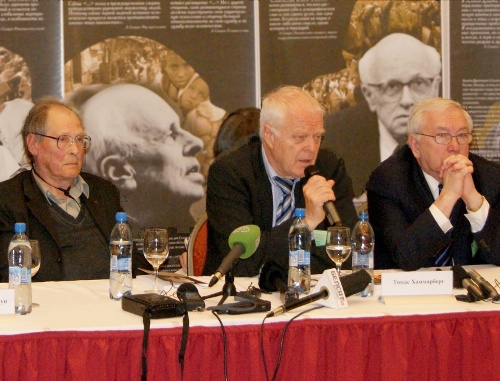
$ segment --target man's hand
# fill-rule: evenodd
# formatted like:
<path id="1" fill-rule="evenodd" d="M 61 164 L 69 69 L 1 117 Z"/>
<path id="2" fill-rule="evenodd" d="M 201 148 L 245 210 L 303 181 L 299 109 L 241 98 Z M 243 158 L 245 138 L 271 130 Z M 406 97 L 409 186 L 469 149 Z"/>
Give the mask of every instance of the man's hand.
<path id="1" fill-rule="evenodd" d="M 303 188 L 303 192 L 305 200 L 305 205 L 306 215 L 305 219 L 312 232 L 324 219 L 325 215 L 323 208 L 324 203 L 328 201 L 333 201 L 336 199 L 333 191 L 334 180 L 326 180 L 323 176 L 315 175 L 309 179 Z"/>
<path id="2" fill-rule="evenodd" d="M 472 175 L 474 170 L 472 162 L 466 157 L 462 155 L 452 155 L 444 160 L 441 168 L 440 175 L 442 179 L 443 187 L 441 194 L 436 201 L 436 205 L 445 215 L 449 217 L 456 202 L 459 198 L 463 199 L 466 205 L 469 210 L 476 210 L 482 205 L 482 197 L 477 191 L 473 182 Z"/>

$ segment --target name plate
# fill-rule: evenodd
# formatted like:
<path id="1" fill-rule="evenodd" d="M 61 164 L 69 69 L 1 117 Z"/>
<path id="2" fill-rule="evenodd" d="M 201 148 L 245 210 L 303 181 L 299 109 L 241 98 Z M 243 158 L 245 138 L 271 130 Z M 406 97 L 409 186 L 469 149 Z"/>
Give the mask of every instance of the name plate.
<path id="1" fill-rule="evenodd" d="M 384 303 L 388 304 L 429 303 L 455 303 L 456 299 L 453 295 L 453 271 L 414 271 L 412 272 L 405 272 L 383 273 L 381 282 L 382 290 L 382 296 Z"/>
<path id="2" fill-rule="evenodd" d="M 0 292 L 0 315 L 14 315 L 15 313 L 15 302 L 14 297 L 15 299 L 14 289 L 1 289 Z"/>

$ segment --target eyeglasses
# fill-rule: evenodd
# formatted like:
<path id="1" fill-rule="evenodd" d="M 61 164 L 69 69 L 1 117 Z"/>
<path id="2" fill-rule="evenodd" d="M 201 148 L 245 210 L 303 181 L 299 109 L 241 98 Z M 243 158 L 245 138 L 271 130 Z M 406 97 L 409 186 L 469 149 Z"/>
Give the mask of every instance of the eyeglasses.
<path id="1" fill-rule="evenodd" d="M 434 82 L 434 78 L 415 78 L 408 82 L 402 82 L 395 80 L 391 80 L 384 84 L 368 84 L 368 86 L 372 86 L 376 87 L 380 90 L 385 101 L 396 101 L 401 99 L 403 88 L 406 86 L 408 86 L 413 95 L 420 97 L 425 97 L 429 95 L 432 84 Z"/>
<path id="2" fill-rule="evenodd" d="M 68 135 L 61 135 L 58 137 L 51 136 L 38 133 L 33 133 L 36 135 L 46 137 L 51 139 L 56 140 L 58 148 L 62 150 L 68 149 L 72 144 L 76 143 L 77 146 L 86 150 L 90 147 L 91 140 L 90 136 L 86 135 L 79 135 L 74 138 Z"/>
<path id="3" fill-rule="evenodd" d="M 452 140 L 453 137 L 455 137 L 460 145 L 470 144 L 472 141 L 472 134 L 470 133 L 460 133 L 454 136 L 449 133 L 439 133 L 435 135 L 431 135 L 419 133 L 415 133 L 415 135 L 420 135 L 434 138 L 437 144 L 445 145 L 449 144 Z"/>

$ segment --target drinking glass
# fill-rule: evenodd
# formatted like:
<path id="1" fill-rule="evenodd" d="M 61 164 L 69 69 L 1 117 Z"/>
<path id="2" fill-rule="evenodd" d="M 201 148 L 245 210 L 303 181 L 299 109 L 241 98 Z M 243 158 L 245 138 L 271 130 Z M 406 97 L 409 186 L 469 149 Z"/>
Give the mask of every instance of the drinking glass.
<path id="1" fill-rule="evenodd" d="M 147 228 L 144 235 L 144 241 L 143 250 L 146 260 L 153 266 L 155 278 L 154 289 L 146 291 L 146 293 L 155 293 L 160 294 L 161 292 L 157 286 L 158 270 L 160 265 L 167 259 L 169 251 L 168 236 L 168 231 L 164 228 Z"/>
<path id="2" fill-rule="evenodd" d="M 37 240 L 31 240 L 30 238 L 30 242 L 32 250 L 31 255 L 32 259 L 31 268 L 31 277 L 35 276 L 39 270 L 41 265 L 41 255 L 39 241 Z M 40 305 L 37 303 L 32 302 L 32 307 L 37 307 Z"/>
<path id="3" fill-rule="evenodd" d="M 30 240 L 32 251 L 31 255 L 32 259 L 31 270 L 31 277 L 34 277 L 37 273 L 40 267 L 41 263 L 41 258 L 39 242 L 38 240 Z"/>
<path id="4" fill-rule="evenodd" d="M 343 262 L 349 257 L 351 253 L 350 231 L 349 227 L 337 226 L 327 228 L 326 249 L 327 253 L 331 260 L 335 263 L 337 271 L 339 276 L 341 275 L 341 267 Z"/>

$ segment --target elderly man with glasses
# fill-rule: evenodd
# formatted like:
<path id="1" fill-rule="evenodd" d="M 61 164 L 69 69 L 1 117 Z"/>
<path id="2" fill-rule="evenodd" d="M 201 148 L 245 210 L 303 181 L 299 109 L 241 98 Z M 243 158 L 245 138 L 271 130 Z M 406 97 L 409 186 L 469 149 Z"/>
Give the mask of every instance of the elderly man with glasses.
<path id="1" fill-rule="evenodd" d="M 364 101 L 357 105 L 330 115 L 326 122 L 326 132 L 323 145 L 332 149 L 345 159 L 347 169 L 353 180 L 354 191 L 357 197 L 363 194 L 369 175 L 379 164 L 390 156 L 397 148 L 405 143 L 407 138 L 406 129 L 410 108 L 422 100 L 439 96 L 441 62 L 439 52 L 433 47 L 425 44 L 410 35 L 395 32 L 385 37 L 367 51 L 360 60 L 358 67 Z"/>
<path id="2" fill-rule="evenodd" d="M 457 103 L 449 99 L 433 98 L 421 102 L 412 108 L 408 124 L 408 144 L 380 165 L 372 174 L 367 185 L 369 215 L 376 236 L 375 268 L 400 268 L 404 270 L 415 270 L 422 267 L 435 267 L 486 263 L 500 265 L 500 165 L 470 153 L 469 146 L 472 141 L 473 122 L 469 114 Z"/>
<path id="3" fill-rule="evenodd" d="M 115 222 L 115 213 L 121 211 L 119 191 L 111 183 L 96 176 L 81 172 L 85 154 L 90 149 L 91 139 L 85 132 L 79 117 L 63 103 L 52 98 L 43 98 L 32 107 L 26 118 L 22 131 L 24 151 L 31 168 L 0 184 L 0 254 L 0 281 L 4 282 L 8 280 L 7 248 L 13 235 L 13 227 L 16 222 L 26 222 L 28 238 L 39 240 L 41 251 L 41 267 L 34 280 L 39 281 L 48 281 L 107 278 L 109 274 L 109 237 Z"/>

